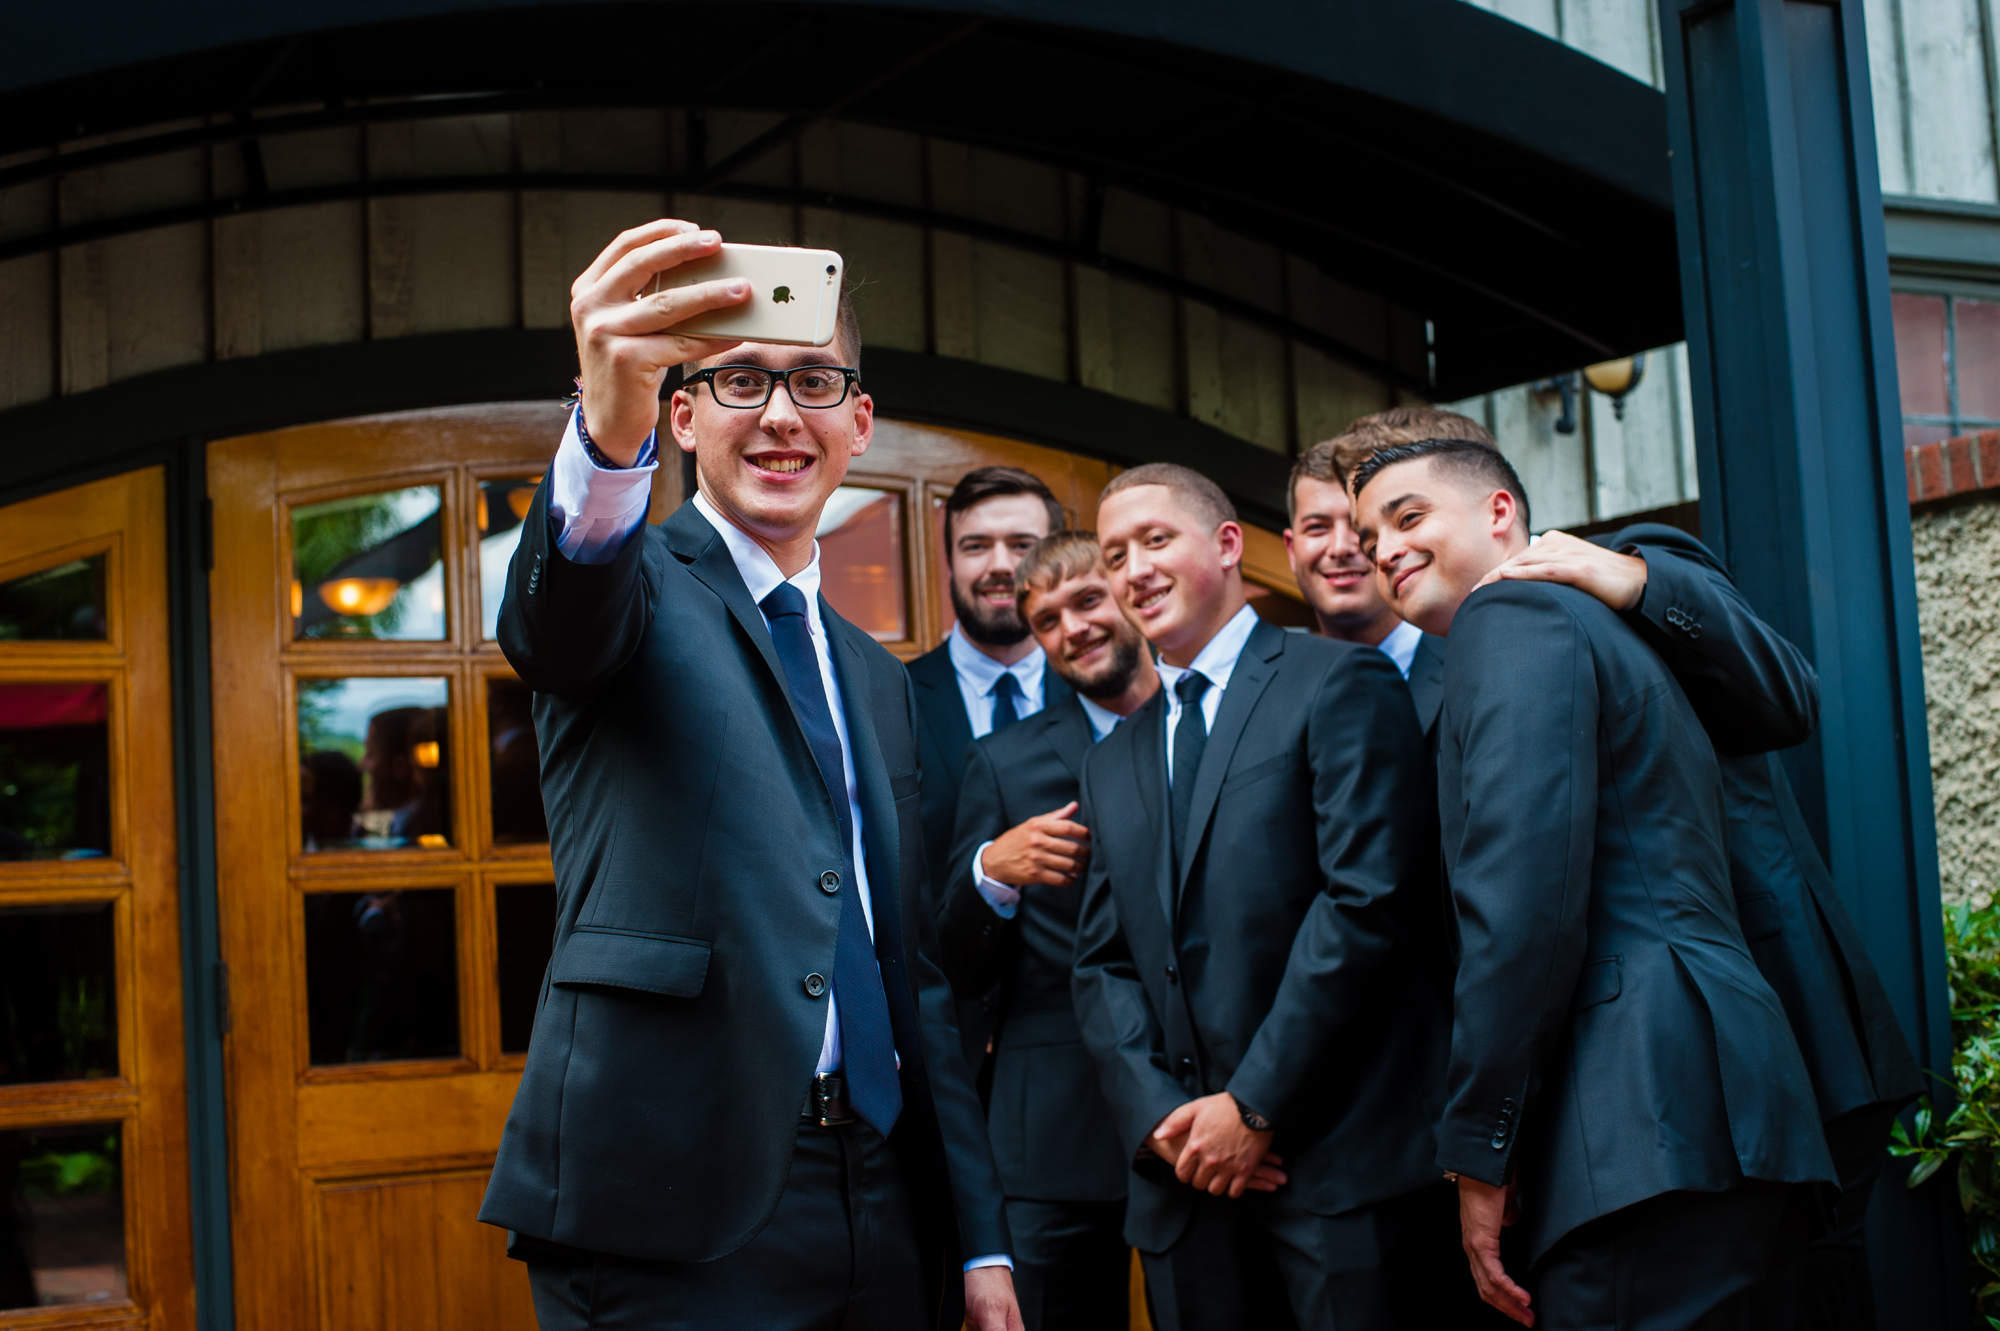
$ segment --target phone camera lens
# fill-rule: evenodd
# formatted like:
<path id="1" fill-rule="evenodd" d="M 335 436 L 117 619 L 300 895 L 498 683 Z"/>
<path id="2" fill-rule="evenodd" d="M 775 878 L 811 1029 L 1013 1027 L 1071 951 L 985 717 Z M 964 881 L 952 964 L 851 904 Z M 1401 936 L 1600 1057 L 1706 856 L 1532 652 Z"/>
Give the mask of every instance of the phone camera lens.
<path id="1" fill-rule="evenodd" d="M 836 266 L 829 264 L 826 269 L 826 273 L 830 276 L 836 273 Z"/>

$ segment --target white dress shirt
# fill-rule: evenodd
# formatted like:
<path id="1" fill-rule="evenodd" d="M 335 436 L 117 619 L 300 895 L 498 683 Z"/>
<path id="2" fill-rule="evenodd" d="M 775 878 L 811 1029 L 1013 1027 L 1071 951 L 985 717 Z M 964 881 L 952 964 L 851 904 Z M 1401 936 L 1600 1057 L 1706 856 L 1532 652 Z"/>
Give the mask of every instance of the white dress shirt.
<path id="1" fill-rule="evenodd" d="M 1409 621 L 1399 621 L 1396 627 L 1377 645 L 1377 649 L 1389 656 L 1407 681 L 1415 655 L 1422 638 L 1422 631 Z"/>
<path id="2" fill-rule="evenodd" d="M 1180 699 L 1173 689 L 1177 681 L 1190 671 L 1199 672 L 1210 681 L 1200 700 L 1206 729 L 1211 732 L 1235 665 L 1258 619 L 1256 612 L 1246 604 L 1203 647 L 1189 667 L 1175 667 L 1162 660 L 1158 663 L 1167 705 L 1165 740 L 1168 786 L 1172 783 L 1174 738 L 1182 710 Z"/>
<path id="3" fill-rule="evenodd" d="M 991 879 L 984 871 L 983 853 L 994 843 L 990 840 L 978 846 L 972 866 L 975 887 L 997 914 L 1006 919 L 1012 919 L 1018 909 L 1022 889 Z M 1082 705 L 1089 723 L 1093 743 L 1102 741 L 1124 718 L 1088 697 L 1078 694 L 1077 699 Z"/>
<path id="4" fill-rule="evenodd" d="M 1027 655 L 1011 665 L 1004 665 L 979 649 L 955 621 L 947 637 L 947 651 L 959 686 L 974 739 L 980 739 L 991 733 L 996 700 L 993 692 L 1003 674 L 1013 674 L 1019 686 L 1019 697 L 1015 705 L 1018 718 L 1024 718 L 1042 710 L 1045 654 L 1038 644 Z"/>
<path id="5" fill-rule="evenodd" d="M 550 511 L 561 525 L 559 547 L 565 556 L 579 563 L 609 563 L 645 518 L 650 500 L 650 474 L 656 465 L 613 470 L 594 465 L 575 434 L 575 416 L 573 412 L 556 457 Z M 808 625 L 829 710 L 841 746 L 852 831 L 852 863 L 864 919 L 873 939 L 872 897 L 867 875 L 862 812 L 842 699 L 819 606 L 820 551 L 816 541 L 809 566 L 787 580 L 765 549 L 723 517 L 705 497 L 697 492 L 693 505 L 723 538 L 754 603 L 759 603 L 783 581 L 789 581 L 805 595 Z M 821 1050 L 815 1067 L 818 1072 L 836 1071 L 843 1066 L 836 989 L 830 988 Z M 1006 1254 L 990 1254 L 967 1260 L 963 1269 L 1014 1263 Z"/>

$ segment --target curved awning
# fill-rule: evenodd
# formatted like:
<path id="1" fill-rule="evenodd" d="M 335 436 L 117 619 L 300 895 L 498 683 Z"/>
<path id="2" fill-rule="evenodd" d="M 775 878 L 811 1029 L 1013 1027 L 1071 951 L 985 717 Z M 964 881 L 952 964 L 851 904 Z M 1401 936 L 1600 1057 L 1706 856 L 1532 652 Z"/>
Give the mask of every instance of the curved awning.
<path id="1" fill-rule="evenodd" d="M 686 106 L 776 113 L 771 130 L 651 183 L 668 189 L 784 196 L 786 187 L 757 184 L 755 166 L 812 123 L 833 116 L 957 140 L 1055 164 L 1091 180 L 1067 255 L 1089 261 L 1106 188 L 1125 188 L 1207 216 L 1219 225 L 1313 261 L 1342 282 L 1385 296 L 1429 322 L 1429 357 L 1403 358 L 1400 377 L 1431 398 L 1450 399 L 1678 339 L 1681 327 L 1662 95 L 1605 65 L 1457 0 L 1264 0 L 1235 4 L 940 0 L 924 3 L 495 4 L 492 0 L 310 0 L 286 6 L 207 0 L 167 7 L 125 1 L 97 6 L 51 6 L 17 16 L 0 60 L 0 155 L 149 127 L 127 140 L 0 168 L 0 186 L 90 160 L 127 159 L 182 145 L 416 114 L 588 106 Z M 883 210 L 881 201 L 839 199 L 836 206 Z"/>

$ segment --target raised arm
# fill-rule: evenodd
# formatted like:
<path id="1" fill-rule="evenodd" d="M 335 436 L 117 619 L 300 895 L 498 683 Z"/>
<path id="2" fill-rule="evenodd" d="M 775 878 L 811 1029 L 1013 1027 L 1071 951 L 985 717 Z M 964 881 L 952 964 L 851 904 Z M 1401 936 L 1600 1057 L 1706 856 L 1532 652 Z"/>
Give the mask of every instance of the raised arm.
<path id="1" fill-rule="evenodd" d="M 1578 623 L 1550 589 L 1504 582 L 1472 593 L 1453 621 L 1446 671 L 1439 792 L 1445 856 L 1460 941 L 1446 1107 L 1438 1132 L 1439 1168 L 1496 1186 L 1511 1181 L 1513 1155 L 1535 1107 L 1543 1065 L 1560 1038 L 1584 959 L 1596 820 L 1598 696 L 1592 655 Z"/>
<path id="2" fill-rule="evenodd" d="M 1799 649 L 1758 617 L 1711 553 L 1699 541 L 1672 528 L 1649 524 L 1625 529 L 1613 538 L 1647 564 L 1647 584 L 1641 602 L 1626 613 L 1676 675 L 1716 748 L 1723 753 L 1748 753 L 1790 747 L 1808 739 L 1818 724 L 1819 687 L 1816 672 Z"/>

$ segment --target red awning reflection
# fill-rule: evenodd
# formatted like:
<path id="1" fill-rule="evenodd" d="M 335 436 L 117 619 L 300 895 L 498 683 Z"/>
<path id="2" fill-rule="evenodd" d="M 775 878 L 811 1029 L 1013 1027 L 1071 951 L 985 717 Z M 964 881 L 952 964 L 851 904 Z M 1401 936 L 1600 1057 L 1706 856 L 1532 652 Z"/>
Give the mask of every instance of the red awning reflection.
<path id="1" fill-rule="evenodd" d="M 107 686 L 102 683 L 53 683 L 49 684 L 0 684 L 0 730 L 40 729 L 45 727 L 101 724 L 107 717 Z"/>

